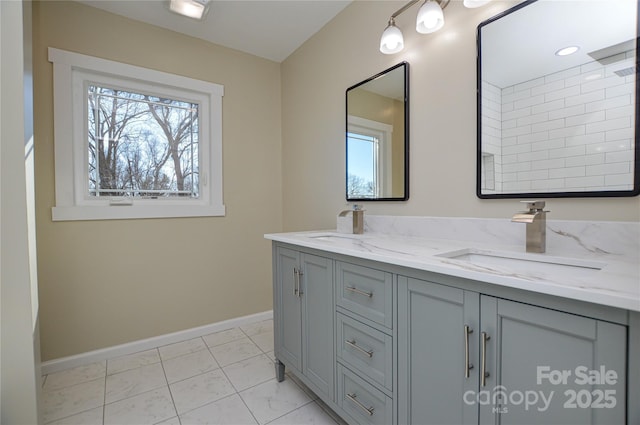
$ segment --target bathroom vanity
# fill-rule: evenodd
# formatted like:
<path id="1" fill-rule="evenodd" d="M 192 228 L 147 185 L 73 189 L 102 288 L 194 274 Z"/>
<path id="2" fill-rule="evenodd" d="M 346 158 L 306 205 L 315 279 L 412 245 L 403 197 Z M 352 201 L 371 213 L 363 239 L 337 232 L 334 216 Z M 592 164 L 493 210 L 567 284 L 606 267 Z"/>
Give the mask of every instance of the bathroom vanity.
<path id="1" fill-rule="evenodd" d="M 638 269 L 638 224 L 626 223 L 550 222 L 547 254 L 525 254 L 521 226 L 501 220 L 367 217 L 363 236 L 329 232 L 304 232 L 266 235 L 273 243 L 275 355 L 278 379 L 284 379 L 285 368 L 312 389 L 329 406 L 349 424 L 480 424 L 493 423 L 640 424 L 640 273 Z M 601 242 L 605 230 L 612 240 Z"/>

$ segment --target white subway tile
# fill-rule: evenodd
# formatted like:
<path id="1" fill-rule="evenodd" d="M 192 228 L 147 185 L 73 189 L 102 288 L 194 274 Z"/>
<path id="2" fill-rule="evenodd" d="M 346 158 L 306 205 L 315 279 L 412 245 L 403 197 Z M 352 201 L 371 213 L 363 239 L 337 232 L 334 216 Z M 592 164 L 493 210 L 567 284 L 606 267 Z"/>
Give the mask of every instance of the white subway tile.
<path id="1" fill-rule="evenodd" d="M 512 102 L 517 103 L 517 101 L 519 101 L 523 99 L 530 99 L 531 97 L 531 91 L 529 90 L 523 90 L 521 91 L 515 91 L 512 93 L 508 94 L 504 94 L 504 91 L 503 93 L 502 100 L 503 104 L 506 103 Z"/>
<path id="2" fill-rule="evenodd" d="M 537 95 L 544 94 L 564 89 L 565 85 L 564 80 L 556 80 L 558 81 L 549 82 L 545 84 L 534 87 L 531 88 L 531 95 Z"/>
<path id="3" fill-rule="evenodd" d="M 604 152 L 599 154 L 584 155 L 578 156 L 565 158 L 565 165 L 568 167 L 575 167 L 580 166 L 600 164 L 604 163 L 605 156 Z"/>
<path id="4" fill-rule="evenodd" d="M 592 112 L 576 116 L 567 117 L 566 120 L 567 126 L 572 126 L 600 122 L 605 120 L 605 111 L 595 111 Z"/>
<path id="5" fill-rule="evenodd" d="M 546 170 L 562 168 L 565 167 L 565 159 L 548 159 L 546 160 L 534 161 L 532 164 L 532 169 L 535 170 L 546 169 Z"/>
<path id="6" fill-rule="evenodd" d="M 609 188 L 612 186 L 627 186 L 624 188 L 618 190 L 629 190 L 633 187 L 634 178 L 633 173 L 629 173 L 625 174 L 617 174 L 609 175 L 605 176 L 605 185 Z"/>
<path id="7" fill-rule="evenodd" d="M 532 181 L 531 186 L 533 190 L 541 191 L 545 191 L 564 188 L 565 184 L 564 179 L 548 179 L 544 180 L 538 180 Z"/>
<path id="8" fill-rule="evenodd" d="M 601 175 L 622 174 L 626 174 L 630 172 L 630 163 L 626 162 L 618 162 L 616 163 L 608 163 L 595 165 L 591 165 L 586 167 L 586 175 L 589 176 Z"/>
<path id="9" fill-rule="evenodd" d="M 535 180 L 545 180 L 549 178 L 549 171 L 547 170 L 539 170 L 535 171 L 530 171 L 522 172 L 518 173 L 518 181 Z"/>
<path id="10" fill-rule="evenodd" d="M 531 185 L 529 181 L 521 182 L 515 181 L 511 181 L 513 182 L 505 182 L 503 185 L 504 192 L 508 193 L 511 192 L 529 192 L 531 189 Z"/>
<path id="11" fill-rule="evenodd" d="M 584 94 L 579 94 L 574 96 L 570 96 L 564 99 L 565 103 L 567 107 L 596 101 L 605 99 L 606 94 L 605 90 L 600 90 Z"/>
<path id="12" fill-rule="evenodd" d="M 558 138 L 556 139 L 545 140 L 533 143 L 532 144 L 532 151 L 553 149 L 565 147 L 565 138 Z"/>
<path id="13" fill-rule="evenodd" d="M 515 163 L 503 165 L 501 170 L 505 173 L 511 173 L 527 171 L 531 170 L 531 162 L 515 162 Z"/>
<path id="14" fill-rule="evenodd" d="M 566 146 L 571 146 L 582 145 L 587 144 L 600 143 L 605 141 L 605 132 L 600 132 L 598 133 L 594 133 L 569 137 L 564 138 Z"/>
<path id="15" fill-rule="evenodd" d="M 620 150 L 622 151 L 608 152 L 605 155 L 605 162 L 608 163 L 622 162 L 626 162 L 630 164 L 634 161 L 634 150 Z"/>
<path id="16" fill-rule="evenodd" d="M 522 135 L 531 133 L 531 126 L 526 125 L 528 126 L 518 127 L 517 127 L 510 129 L 503 130 L 502 133 L 503 137 L 510 137 Z"/>
<path id="17" fill-rule="evenodd" d="M 514 86 L 509 86 L 502 89 L 501 90 L 501 95 L 503 96 L 511 94 L 514 92 Z"/>
<path id="18" fill-rule="evenodd" d="M 504 121 L 521 118 L 522 117 L 526 117 L 531 115 L 531 108 L 522 108 L 524 109 L 520 109 L 509 111 L 503 111 L 502 114 L 502 120 Z"/>
<path id="19" fill-rule="evenodd" d="M 593 133 L 602 131 L 606 131 L 623 129 L 631 127 L 631 117 L 625 117 L 612 120 L 590 123 L 586 124 L 586 133 Z"/>
<path id="20" fill-rule="evenodd" d="M 512 86 L 515 93 L 516 92 L 522 91 L 536 87 L 541 86 L 545 84 L 544 77 L 539 78 L 523 82 Z"/>
<path id="21" fill-rule="evenodd" d="M 536 114 L 550 111 L 563 108 L 565 107 L 565 99 L 558 99 L 553 101 L 547 102 L 537 105 L 531 106 L 531 113 Z"/>
<path id="22" fill-rule="evenodd" d="M 513 182 L 517 181 L 517 173 L 515 172 L 511 173 L 503 173 L 503 177 L 502 179 L 503 183 Z"/>
<path id="23" fill-rule="evenodd" d="M 564 128 L 550 131 L 549 136 L 550 139 L 564 137 L 570 137 L 579 136 L 585 134 L 585 125 L 578 125 L 580 126 L 568 127 Z"/>
<path id="24" fill-rule="evenodd" d="M 518 154 L 518 161 L 522 162 L 525 161 L 535 161 L 544 160 L 550 157 L 548 151 L 537 151 L 535 152 L 526 152 Z"/>
<path id="25" fill-rule="evenodd" d="M 632 105 L 632 98 L 630 94 L 625 94 L 620 96 L 588 103 L 586 105 L 586 112 L 589 112 L 601 110 L 606 110 L 623 106 Z"/>
<path id="26" fill-rule="evenodd" d="M 502 121 L 502 130 L 508 129 L 512 129 L 518 127 L 518 121 L 517 119 L 514 119 L 510 120 Z"/>
<path id="27" fill-rule="evenodd" d="M 508 164 L 515 163 L 518 161 L 517 158 L 517 154 L 505 154 L 504 150 L 501 156 L 503 166 Z"/>
<path id="28" fill-rule="evenodd" d="M 598 62 L 596 61 L 592 61 L 587 63 L 580 66 L 580 73 L 583 74 L 592 72 L 600 70 L 602 70 L 603 66 Z"/>
<path id="29" fill-rule="evenodd" d="M 635 114 L 635 109 L 634 105 L 626 105 L 628 106 L 623 106 L 615 108 L 611 108 L 606 110 L 606 119 L 608 120 L 626 117 L 630 117 L 633 124 L 634 112 Z"/>
<path id="30" fill-rule="evenodd" d="M 553 169 L 549 169 L 549 175 L 551 178 L 576 177 L 580 177 L 585 176 L 585 167 L 578 166 L 580 167 L 569 167 Z"/>
<path id="31" fill-rule="evenodd" d="M 557 149 L 549 150 L 549 158 L 564 158 L 574 156 L 585 155 L 586 151 L 586 147 L 584 146 L 575 146 Z"/>
<path id="32" fill-rule="evenodd" d="M 616 75 L 612 76 L 586 82 L 581 85 L 581 90 L 582 94 L 609 88 L 617 86 L 624 85 L 624 80 Z"/>
<path id="33" fill-rule="evenodd" d="M 553 120 L 537 123 L 531 125 L 531 131 L 535 133 L 536 132 L 546 131 L 559 129 L 565 127 L 565 118 L 561 119 Z"/>
<path id="34" fill-rule="evenodd" d="M 562 98 L 566 98 L 572 96 L 576 96 L 580 94 L 580 86 L 574 86 L 552 92 L 546 93 L 544 96 L 546 102 Z"/>
<path id="35" fill-rule="evenodd" d="M 549 113 L 545 112 L 543 113 L 530 115 L 522 117 L 517 119 L 518 125 L 522 126 L 523 125 L 538 123 L 547 121 L 549 118 Z"/>
<path id="36" fill-rule="evenodd" d="M 626 94 L 630 95 L 634 95 L 634 84 L 625 83 L 620 85 L 610 87 L 606 89 L 605 94 L 606 98 L 611 98 L 621 96 Z"/>
<path id="37" fill-rule="evenodd" d="M 550 111 L 548 115 L 549 119 L 556 119 L 563 118 L 571 116 L 580 115 L 585 113 L 585 104 L 581 104 L 556 110 Z"/>
<path id="38" fill-rule="evenodd" d="M 545 95 L 541 95 L 537 96 L 534 96 L 514 101 L 514 107 L 515 109 L 519 109 L 535 105 L 541 104 L 545 102 Z"/>
<path id="39" fill-rule="evenodd" d="M 502 150 L 503 155 L 511 155 L 529 152 L 531 151 L 531 146 L 526 144 L 524 145 L 503 146 L 503 152 Z M 517 157 L 516 160 L 518 160 Z"/>
<path id="40" fill-rule="evenodd" d="M 600 187 L 604 186 L 604 176 L 591 176 L 587 177 L 577 177 L 573 178 L 571 177 L 565 179 L 565 187 L 568 189 L 585 189 L 595 187 Z"/>
<path id="41" fill-rule="evenodd" d="M 635 137 L 634 131 L 633 127 L 626 128 L 615 130 L 610 130 L 605 133 L 605 141 L 614 141 L 624 139 L 631 139 Z"/>
<path id="42" fill-rule="evenodd" d="M 620 141 L 600 143 L 596 144 L 586 145 L 586 150 L 587 154 L 592 154 L 610 152 L 623 151 L 631 149 L 631 139 L 624 139 Z"/>
<path id="43" fill-rule="evenodd" d="M 540 132 L 539 132 L 523 135 L 518 136 L 517 139 L 518 144 L 525 144 L 529 143 L 529 144 L 541 141 L 548 140 L 548 132 L 546 131 L 542 131 Z"/>

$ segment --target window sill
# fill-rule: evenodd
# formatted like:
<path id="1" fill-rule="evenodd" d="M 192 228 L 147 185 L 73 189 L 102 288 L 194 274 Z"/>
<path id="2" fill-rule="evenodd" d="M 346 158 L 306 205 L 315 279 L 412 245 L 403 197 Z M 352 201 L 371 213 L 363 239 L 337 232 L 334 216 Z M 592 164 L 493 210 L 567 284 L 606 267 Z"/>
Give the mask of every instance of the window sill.
<path id="1" fill-rule="evenodd" d="M 194 217 L 225 216 L 225 205 L 205 206 L 161 205 L 121 205 L 119 206 L 86 206 L 52 207 L 52 221 L 59 221 L 105 220 L 131 219 L 168 218 Z"/>

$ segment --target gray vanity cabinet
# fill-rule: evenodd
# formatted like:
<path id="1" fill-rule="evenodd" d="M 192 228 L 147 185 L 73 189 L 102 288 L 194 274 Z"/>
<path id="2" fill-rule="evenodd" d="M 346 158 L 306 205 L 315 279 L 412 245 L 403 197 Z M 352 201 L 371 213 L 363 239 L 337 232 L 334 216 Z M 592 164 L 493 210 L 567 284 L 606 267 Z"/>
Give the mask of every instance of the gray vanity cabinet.
<path id="1" fill-rule="evenodd" d="M 399 424 L 624 424 L 626 401 L 626 327 L 604 321 L 484 295 L 475 292 L 411 278 L 399 277 L 398 300 L 398 378 Z M 604 376 L 596 377 L 593 371 L 602 371 L 601 365 L 606 365 Z"/>
<path id="2" fill-rule="evenodd" d="M 462 425 L 478 423 L 478 407 L 463 403 L 465 391 L 474 391 L 478 389 L 479 342 L 479 294 L 425 281 L 399 276 L 398 284 L 398 423 L 403 424 L 415 424 Z"/>
<path id="3" fill-rule="evenodd" d="M 486 343 L 487 378 L 485 388 L 481 383 L 480 390 L 487 389 L 494 393 L 496 389 L 504 394 L 503 401 L 495 405 L 480 404 L 480 424 L 528 424 L 535 423 L 558 424 L 624 424 L 626 405 L 626 356 L 627 328 L 617 324 L 521 303 L 487 296 L 481 296 L 481 329 L 490 338 Z"/>
<path id="4" fill-rule="evenodd" d="M 274 259 L 274 302 L 275 356 L 282 364 L 294 369 L 302 375 L 306 384 L 319 395 L 323 395 L 331 401 L 334 397 L 334 375 L 335 365 L 334 342 L 333 272 L 334 262 L 330 259 L 281 247 L 277 247 Z M 279 379 L 283 379 L 281 366 Z"/>

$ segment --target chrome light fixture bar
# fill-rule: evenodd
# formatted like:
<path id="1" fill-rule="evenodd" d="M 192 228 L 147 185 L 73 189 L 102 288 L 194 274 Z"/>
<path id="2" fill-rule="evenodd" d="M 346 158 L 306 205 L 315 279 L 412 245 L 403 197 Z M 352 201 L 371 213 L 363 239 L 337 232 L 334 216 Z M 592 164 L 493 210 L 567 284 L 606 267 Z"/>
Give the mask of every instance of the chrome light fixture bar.
<path id="1" fill-rule="evenodd" d="M 172 12 L 191 18 L 201 20 L 205 15 L 208 10 L 209 6 L 210 0 L 169 0 L 169 8 Z"/>
<path id="2" fill-rule="evenodd" d="M 443 11 L 451 0 L 425 0 L 418 12 L 416 22 L 416 31 L 422 34 L 426 34 L 436 32 L 444 26 L 444 15 Z M 393 54 L 402 51 L 404 47 L 404 42 L 402 32 L 395 24 L 395 18 L 421 0 L 411 0 L 406 4 L 391 15 L 387 26 L 383 32 L 380 43 L 380 51 L 385 54 Z M 469 8 L 473 8 L 481 6 L 492 0 L 464 0 L 464 5 Z"/>

